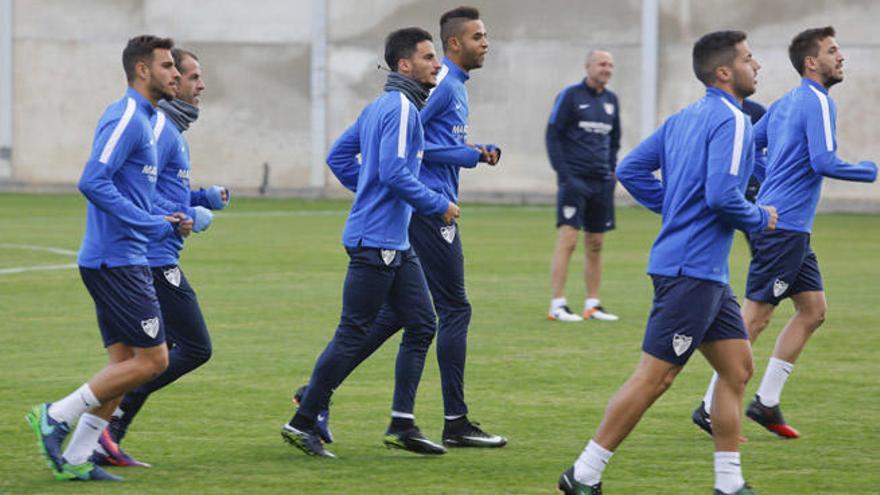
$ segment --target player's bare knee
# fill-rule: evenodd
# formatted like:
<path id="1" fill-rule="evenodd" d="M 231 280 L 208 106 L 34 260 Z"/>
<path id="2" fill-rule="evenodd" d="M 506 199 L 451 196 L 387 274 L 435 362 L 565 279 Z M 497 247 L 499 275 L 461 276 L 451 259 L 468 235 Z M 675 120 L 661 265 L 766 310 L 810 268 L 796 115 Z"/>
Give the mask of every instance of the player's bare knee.
<path id="1" fill-rule="evenodd" d="M 741 369 L 743 387 L 751 379 L 754 373 L 754 365 L 753 360 L 750 358 L 746 360 Z"/>
<path id="2" fill-rule="evenodd" d="M 770 315 L 759 314 L 761 315 L 755 315 L 747 320 L 745 323 L 749 334 L 753 340 L 768 326 L 771 320 Z"/>
<path id="3" fill-rule="evenodd" d="M 169 362 L 167 348 L 161 346 L 160 351 L 147 354 L 142 354 L 139 358 L 142 363 L 141 367 L 145 373 L 149 375 L 151 379 L 159 376 L 167 369 Z"/>
<path id="4" fill-rule="evenodd" d="M 815 308 L 813 314 L 812 313 L 813 318 L 812 320 L 814 325 L 813 328 L 816 329 L 823 325 L 826 319 L 827 309 L 827 305 L 823 300 L 822 304 Z"/>

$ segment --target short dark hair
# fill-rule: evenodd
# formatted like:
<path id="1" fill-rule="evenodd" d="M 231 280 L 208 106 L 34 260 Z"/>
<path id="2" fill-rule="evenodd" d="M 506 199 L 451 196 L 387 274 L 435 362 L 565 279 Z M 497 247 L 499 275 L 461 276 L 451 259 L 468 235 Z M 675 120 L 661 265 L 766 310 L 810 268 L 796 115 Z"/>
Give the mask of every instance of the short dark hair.
<path id="1" fill-rule="evenodd" d="M 153 58 L 153 51 L 156 49 L 166 49 L 171 50 L 174 46 L 174 41 L 170 38 L 162 38 L 151 35 L 142 35 L 129 39 L 122 55 L 122 60 L 123 66 L 128 82 L 134 81 L 135 77 L 135 67 L 139 62 L 151 63 Z"/>
<path id="2" fill-rule="evenodd" d="M 835 30 L 831 25 L 826 27 L 809 29 L 801 32 L 793 38 L 788 50 L 790 60 L 796 71 L 803 76 L 805 71 L 805 66 L 804 59 L 808 56 L 818 56 L 819 42 L 827 38 L 836 36 Z"/>
<path id="3" fill-rule="evenodd" d="M 477 8 L 465 6 L 461 6 L 448 11 L 441 16 L 440 21 L 440 34 L 443 50 L 446 51 L 448 46 L 448 38 L 459 35 L 461 26 L 466 22 L 480 19 L 480 14 Z"/>
<path id="4" fill-rule="evenodd" d="M 170 51 L 174 60 L 175 67 L 182 75 L 184 71 L 182 65 L 183 60 L 187 57 L 189 57 L 196 61 L 200 59 L 192 52 L 188 50 L 181 48 L 174 48 Z"/>
<path id="5" fill-rule="evenodd" d="M 746 39 L 747 35 L 742 31 L 726 30 L 713 32 L 704 35 L 695 42 L 693 49 L 693 69 L 696 76 L 705 86 L 710 86 L 716 82 L 715 69 L 720 66 L 732 64 L 737 54 L 736 45 Z"/>
<path id="6" fill-rule="evenodd" d="M 422 28 L 414 27 L 408 27 L 391 32 L 386 39 L 385 46 L 385 61 L 392 72 L 396 72 L 398 62 L 402 59 L 410 58 L 416 50 L 416 46 L 423 41 L 433 41 L 431 34 Z"/>

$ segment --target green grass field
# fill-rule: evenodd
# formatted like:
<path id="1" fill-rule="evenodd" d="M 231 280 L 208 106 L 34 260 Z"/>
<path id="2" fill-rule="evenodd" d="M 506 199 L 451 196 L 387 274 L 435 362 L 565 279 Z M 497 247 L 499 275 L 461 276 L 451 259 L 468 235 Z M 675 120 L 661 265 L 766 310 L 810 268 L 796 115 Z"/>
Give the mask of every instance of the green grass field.
<path id="1" fill-rule="evenodd" d="M 466 254 L 468 289 L 474 311 L 470 332 L 466 382 L 472 419 L 511 439 L 502 450 L 455 450 L 440 458 L 425 458 L 383 448 L 381 438 L 388 421 L 397 338 L 364 363 L 336 393 L 331 416 L 338 461 L 311 459 L 281 441 L 279 429 L 292 413 L 291 392 L 307 380 L 315 359 L 332 334 L 339 316 L 341 287 L 347 258 L 339 242 L 349 203 L 239 199 L 217 217 L 210 231 L 191 238 L 181 264 L 198 294 L 214 340 L 214 357 L 207 365 L 152 397 L 130 431 L 124 447 L 156 467 L 148 470 L 113 470 L 127 477 L 127 484 L 87 485 L 53 481 L 22 418 L 30 405 L 64 396 L 101 368 L 105 361 L 91 301 L 74 268 L 3 274 L 11 268 L 75 263 L 73 256 L 26 247 L 52 247 L 75 252 L 82 237 L 85 201 L 78 196 L 0 195 L 0 439 L 0 494 L 71 493 L 168 494 L 256 493 L 515 494 L 553 493 L 558 475 L 573 462 L 598 424 L 609 396 L 620 386 L 636 364 L 651 299 L 650 279 L 644 274 L 648 251 L 658 228 L 659 218 L 641 209 L 619 209 L 618 230 L 607 238 L 603 302 L 622 317 L 619 323 L 561 324 L 547 321 L 549 258 L 555 238 L 552 207 L 464 206 L 461 227 Z M 823 268 L 830 310 L 827 321 L 801 357 L 782 399 L 787 419 L 803 433 L 803 439 L 785 442 L 744 421 L 744 474 L 761 494 L 880 494 L 880 412 L 878 303 L 880 216 L 822 215 L 816 221 L 813 244 Z M 711 494 L 713 476 L 711 439 L 691 424 L 690 413 L 700 400 L 710 372 L 705 361 L 696 355 L 670 391 L 655 404 L 609 465 L 604 480 L 607 494 Z M 417 421 L 428 436 L 439 441 L 442 422 L 439 376 L 432 349 L 417 400 Z M 746 394 L 753 395 L 779 330 L 792 311 L 785 302 L 755 349 L 756 374 Z M 734 289 L 741 295 L 747 266 L 746 245 L 738 238 L 731 260 Z M 582 254 L 580 247 L 570 269 L 568 297 L 576 307 L 583 297 Z"/>

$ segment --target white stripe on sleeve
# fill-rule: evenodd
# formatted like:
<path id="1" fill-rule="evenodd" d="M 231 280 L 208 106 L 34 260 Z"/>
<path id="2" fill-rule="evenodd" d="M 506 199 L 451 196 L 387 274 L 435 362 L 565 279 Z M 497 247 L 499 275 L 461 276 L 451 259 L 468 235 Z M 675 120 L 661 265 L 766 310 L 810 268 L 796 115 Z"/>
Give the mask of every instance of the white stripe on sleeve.
<path id="1" fill-rule="evenodd" d="M 444 79 L 449 73 L 449 68 L 447 64 L 443 64 L 439 73 L 438 73 L 436 85 L 432 88 L 429 93 L 429 98 Z"/>
<path id="2" fill-rule="evenodd" d="M 127 106 L 120 120 L 119 120 L 110 137 L 106 143 L 99 158 L 99 162 L 103 164 L 107 164 L 119 140 L 125 129 L 135 112 L 136 104 L 134 100 L 129 97 L 127 100 Z"/>
<path id="3" fill-rule="evenodd" d="M 401 106 L 398 139 L 398 158 L 406 158 L 407 131 L 410 103 L 406 96 L 402 93 L 400 93 Z"/>
<path id="4" fill-rule="evenodd" d="M 824 133 L 827 151 L 833 151 L 834 149 L 833 138 L 831 128 L 830 110 L 828 100 L 826 95 L 810 85 L 810 88 L 818 98 L 821 107 L 823 122 Z"/>
<path id="5" fill-rule="evenodd" d="M 733 146 L 729 173 L 734 176 L 738 175 L 740 164 L 742 158 L 745 122 L 744 121 L 744 115 L 741 110 L 731 103 L 726 99 L 722 97 L 721 100 L 726 104 L 733 114 L 735 121 L 735 129 Z"/>
<path id="6" fill-rule="evenodd" d="M 157 144 L 160 136 L 164 128 L 166 121 L 166 117 L 163 111 L 156 111 L 156 122 L 154 126 L 153 133 L 154 140 Z"/>

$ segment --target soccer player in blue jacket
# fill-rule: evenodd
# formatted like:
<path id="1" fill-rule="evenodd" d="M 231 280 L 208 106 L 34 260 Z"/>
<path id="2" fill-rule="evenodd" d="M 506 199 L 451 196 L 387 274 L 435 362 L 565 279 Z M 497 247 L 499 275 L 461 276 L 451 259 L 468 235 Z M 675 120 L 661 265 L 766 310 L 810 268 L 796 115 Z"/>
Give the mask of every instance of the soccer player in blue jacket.
<path id="1" fill-rule="evenodd" d="M 789 57 L 795 69 L 802 77 L 800 84 L 771 105 L 767 115 L 755 126 L 755 142 L 758 149 L 767 148 L 766 171 L 757 201 L 779 205 L 779 222 L 777 231 L 754 235 L 752 241 L 753 255 L 749 270 L 743 314 L 752 341 L 756 340 L 769 323 L 777 305 L 785 298 L 791 298 L 796 311 L 780 334 L 755 398 L 747 409 L 746 416 L 783 438 L 799 438 L 799 432 L 785 422 L 779 406 L 781 393 L 798 357 L 812 334 L 824 321 L 827 308 L 822 279 L 816 256 L 810 246 L 811 231 L 824 177 L 859 182 L 874 182 L 877 177 L 877 164 L 869 161 L 850 164 L 837 157 L 836 106 L 828 93 L 831 87 L 844 80 L 843 55 L 837 42 L 834 27 L 828 27 L 804 30 L 794 37 L 789 47 Z M 711 397 L 714 376 L 706 396 Z"/>
<path id="2" fill-rule="evenodd" d="M 181 210 L 168 215 L 153 213 L 153 199 L 158 170 L 157 151 L 150 121 L 160 98 L 173 97 L 179 75 L 171 55 L 173 40 L 141 35 L 129 40 L 122 57 L 129 88 L 121 99 L 109 105 L 97 125 L 92 151 L 79 183 L 79 189 L 88 200 L 86 230 L 78 256 L 81 278 L 95 302 L 98 323 L 109 360 L 106 367 L 68 396 L 54 402 L 35 406 L 26 417 L 37 438 L 41 452 L 58 480 L 121 480 L 88 461 L 122 395 L 161 374 L 169 364 L 163 322 L 147 259 L 147 243 L 178 235 L 187 236 L 192 228 L 192 222 Z M 77 419 L 78 424 L 71 440 L 62 455 L 62 443 Z"/>
<path id="3" fill-rule="evenodd" d="M 131 423 L 151 393 L 169 384 L 208 361 L 212 352 L 211 340 L 195 293 L 179 265 L 180 252 L 183 248 L 183 239 L 177 236 L 170 236 L 162 240 L 150 242 L 147 254 L 169 344 L 169 365 L 163 374 L 127 393 L 100 438 L 100 449 L 96 450 L 95 462 L 120 466 L 147 466 L 128 455 L 119 446 Z M 209 227 L 213 219 L 211 211 L 224 208 L 228 202 L 229 194 L 226 188 L 219 186 L 193 191 L 190 186 L 191 165 L 188 144 L 182 134 L 198 118 L 201 93 L 205 88 L 198 57 L 189 51 L 174 47 L 172 54 L 176 67 L 181 75 L 174 100 L 159 100 L 159 109 L 153 117 L 153 131 L 156 138 L 159 167 L 153 209 L 165 212 L 183 211 L 194 220 L 193 232 L 201 232 Z"/>
<path id="4" fill-rule="evenodd" d="M 651 250 L 648 267 L 655 289 L 653 306 L 648 319 L 641 360 L 634 373 L 610 401 L 601 424 L 573 467 L 562 473 L 557 486 L 568 495 L 602 494 L 601 477 L 608 460 L 649 408 L 669 387 L 697 348 L 720 374 L 713 406 L 715 426 L 715 494 L 755 494 L 743 480 L 738 449 L 742 398 L 752 370 L 751 350 L 740 310 L 729 284 L 728 259 L 735 229 L 752 232 L 775 228 L 776 216 L 774 207 L 758 207 L 742 196 L 755 161 L 751 124 L 741 110 L 741 101 L 755 91 L 758 62 L 752 57 L 743 31 L 723 31 L 706 34 L 693 45 L 693 65 L 696 76 L 707 88 L 705 96 L 673 116 L 629 154 L 617 169 L 617 177 L 638 202 L 662 216 L 661 230 Z M 660 169 L 662 181 L 653 174 Z"/>
<path id="5" fill-rule="evenodd" d="M 468 114 L 468 95 L 465 85 L 470 71 L 482 67 L 489 44 L 486 29 L 477 9 L 470 7 L 459 7 L 442 14 L 440 21 L 441 35 L 445 54 L 437 83 L 420 114 L 425 131 L 426 150 L 419 178 L 426 186 L 456 203 L 458 199 L 460 168 L 475 168 L 481 161 L 495 166 L 500 156 L 500 149 L 495 144 L 470 146 L 467 142 Z M 468 409 L 464 399 L 464 375 L 468 327 L 472 311 L 464 286 L 464 258 L 458 225 L 454 223 L 448 225 L 439 218 L 414 213 L 409 228 L 409 239 L 423 266 L 439 321 L 437 340 L 437 358 L 440 370 L 444 407 L 443 444 L 453 447 L 503 447 L 507 442 L 506 438 L 488 433 L 467 418 Z M 367 358 L 403 326 L 394 312 L 387 304 L 380 313 L 354 365 Z M 331 167 L 348 164 L 359 150 L 349 146 L 336 146 L 333 151 L 345 151 L 344 155 L 332 152 L 329 160 Z M 414 419 L 411 413 L 394 410 L 392 416 Z M 325 441 L 333 441 L 325 424 L 322 433 Z M 328 411 L 322 411 L 323 418 L 328 418 Z"/>
<path id="6" fill-rule="evenodd" d="M 551 164 L 557 174 L 557 240 L 551 264 L 551 281 L 552 297 L 547 319 L 566 322 L 581 321 L 585 318 L 606 321 L 616 321 L 618 317 L 604 309 L 600 303 L 599 294 L 602 268 L 601 255 L 605 233 L 615 228 L 614 207 L 614 192 L 616 185 L 614 174 L 621 137 L 620 110 L 617 96 L 606 87 L 613 74 L 614 62 L 611 53 L 594 49 L 587 55 L 585 79 L 564 89 L 556 98 L 546 130 L 546 147 Z M 576 247 L 579 229 L 585 230 L 585 258 L 584 275 L 587 295 L 582 314 L 575 314 L 569 308 L 564 291 L 571 256 Z"/>
<path id="7" fill-rule="evenodd" d="M 440 69 L 430 33 L 419 28 L 405 28 L 390 33 L 385 42 L 385 59 L 390 71 L 384 93 L 363 110 L 357 120 L 335 143 L 330 156 L 348 156 L 345 164 L 327 158 L 332 170 L 343 185 L 356 194 L 343 234 L 343 244 L 350 258 L 343 294 L 343 309 L 336 333 L 316 362 L 309 384 L 292 419 L 282 427 L 282 437 L 309 455 L 336 457 L 325 449 L 316 427 L 320 412 L 326 409 L 333 391 L 351 369 L 381 308 L 386 304 L 392 309 L 405 329 L 396 365 L 396 381 L 400 384 L 395 391 L 393 410 L 411 414 L 426 355 L 436 329 L 435 318 L 424 273 L 408 237 L 408 228 L 413 211 L 425 216 L 440 216 L 448 226 L 459 214 L 459 207 L 443 195 L 434 192 L 418 180 L 425 145 L 423 130 L 418 110 L 423 107 L 430 88 L 434 86 Z M 424 437 L 410 417 L 393 416 L 384 440 L 385 445 L 424 454 L 444 454 L 445 449 Z M 354 154 L 345 150 L 360 150 L 360 164 Z"/>

